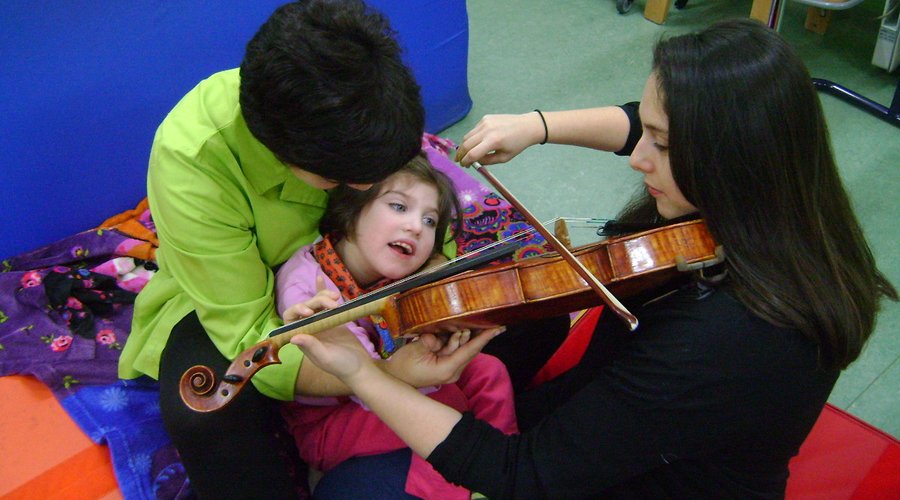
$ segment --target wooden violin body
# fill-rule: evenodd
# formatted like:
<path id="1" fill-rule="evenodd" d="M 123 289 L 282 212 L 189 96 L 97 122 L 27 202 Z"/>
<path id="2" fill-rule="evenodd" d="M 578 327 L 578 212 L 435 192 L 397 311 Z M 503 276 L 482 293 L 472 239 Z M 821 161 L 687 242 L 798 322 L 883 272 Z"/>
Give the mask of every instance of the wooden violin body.
<path id="1" fill-rule="evenodd" d="M 601 304 L 600 299 L 580 276 L 558 254 L 552 253 L 528 259 L 461 274 L 396 295 L 382 312 L 390 331 L 410 335 L 453 331 L 464 328 L 476 329 L 511 324 L 571 312 Z M 661 286 L 687 271 L 722 262 L 723 257 L 703 221 L 696 220 L 663 227 L 576 248 L 571 251 L 583 265 L 618 297 L 624 298 Z"/>
<path id="2" fill-rule="evenodd" d="M 215 411 L 230 402 L 257 371 L 270 364 L 281 363 L 276 352 L 298 333 L 316 333 L 373 314 L 381 314 L 393 336 L 408 336 L 455 331 L 462 328 L 479 329 L 548 317 L 599 305 L 602 300 L 559 254 L 552 253 L 537 257 L 458 274 L 439 281 L 375 300 L 308 325 L 297 327 L 285 326 L 278 330 L 287 330 L 242 352 L 232 363 L 217 386 L 214 372 L 205 366 L 194 366 L 181 377 L 180 394 L 187 406 L 199 412 Z M 571 251 L 585 267 L 616 295 L 625 298 L 663 285 L 682 273 L 721 262 L 724 258 L 701 219 L 663 227 L 576 248 Z"/>

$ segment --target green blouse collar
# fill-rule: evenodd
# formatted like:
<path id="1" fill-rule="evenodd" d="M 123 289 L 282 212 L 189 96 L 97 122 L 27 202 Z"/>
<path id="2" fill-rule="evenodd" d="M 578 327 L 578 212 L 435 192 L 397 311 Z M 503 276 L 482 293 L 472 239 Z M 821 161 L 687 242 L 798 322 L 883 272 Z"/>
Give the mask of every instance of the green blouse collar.
<path id="1" fill-rule="evenodd" d="M 327 195 L 325 191 L 308 185 L 295 176 L 286 165 L 252 135 L 247 127 L 242 115 L 238 114 L 235 125 L 244 131 L 244 149 L 249 152 L 242 161 L 242 168 L 246 177 L 256 193 L 262 195 L 277 187 L 280 187 L 279 199 L 286 201 L 301 203 L 317 206 L 324 207 L 327 200 Z"/>

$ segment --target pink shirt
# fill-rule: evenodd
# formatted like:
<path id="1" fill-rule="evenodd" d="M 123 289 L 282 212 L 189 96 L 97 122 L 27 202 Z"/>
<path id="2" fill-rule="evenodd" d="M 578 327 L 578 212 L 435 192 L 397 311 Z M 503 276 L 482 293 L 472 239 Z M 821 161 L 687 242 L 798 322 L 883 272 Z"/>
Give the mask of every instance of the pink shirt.
<path id="1" fill-rule="evenodd" d="M 276 307 L 279 315 L 283 316 L 284 312 L 291 306 L 309 299 L 316 295 L 316 277 L 322 276 L 327 289 L 340 293 L 339 289 L 323 271 L 313 255 L 313 245 L 311 244 L 300 248 L 293 256 L 282 265 L 276 275 Z M 379 358 L 374 345 L 369 339 L 365 326 L 369 321 L 366 318 L 345 324 L 357 337 L 366 349 L 375 358 Z M 342 305 L 346 300 L 341 295 L 338 301 Z"/>

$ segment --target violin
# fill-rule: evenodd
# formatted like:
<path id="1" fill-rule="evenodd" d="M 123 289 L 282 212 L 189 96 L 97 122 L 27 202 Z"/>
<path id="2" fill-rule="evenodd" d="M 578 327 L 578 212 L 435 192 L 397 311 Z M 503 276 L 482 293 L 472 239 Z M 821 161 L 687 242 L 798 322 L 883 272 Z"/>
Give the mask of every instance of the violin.
<path id="1" fill-rule="evenodd" d="M 482 329 L 553 316 L 600 305 L 603 301 L 558 252 L 554 252 L 531 258 L 469 272 L 397 294 L 381 313 L 390 331 L 409 335 L 452 332 L 461 329 Z M 574 248 L 571 252 L 587 270 L 619 298 L 628 298 L 645 291 L 661 287 L 684 273 L 717 264 L 724 260 L 724 250 L 716 245 L 702 220 L 694 220 Z"/>
<path id="2" fill-rule="evenodd" d="M 197 365 L 185 372 L 180 381 L 180 394 L 186 405 L 198 412 L 214 411 L 229 403 L 258 370 L 271 364 L 280 363 L 277 351 L 298 333 L 317 333 L 372 314 L 381 314 L 394 337 L 449 332 L 464 328 L 481 329 L 552 316 L 599 305 L 602 301 L 589 284 L 559 253 L 549 253 L 537 257 L 466 271 L 398 293 L 380 296 L 310 323 L 298 322 L 275 330 L 270 338 L 246 350 L 237 356 L 217 385 L 212 369 Z M 702 219 L 662 227 L 575 248 L 570 252 L 588 271 L 618 296 L 625 298 L 663 285 L 685 272 L 696 270 L 722 262 L 724 258 L 722 247 L 717 246 Z M 314 320 L 318 314 L 306 319 Z"/>

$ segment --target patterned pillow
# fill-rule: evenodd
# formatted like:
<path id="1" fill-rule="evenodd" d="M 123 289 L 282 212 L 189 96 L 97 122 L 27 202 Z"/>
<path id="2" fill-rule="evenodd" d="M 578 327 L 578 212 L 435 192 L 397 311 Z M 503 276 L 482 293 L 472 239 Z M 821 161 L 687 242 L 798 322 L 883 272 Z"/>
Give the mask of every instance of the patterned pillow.
<path id="1" fill-rule="evenodd" d="M 425 133 L 423 137 L 422 146 L 432 164 L 439 170 L 446 174 L 455 184 L 463 210 L 461 234 L 457 238 L 457 255 L 465 254 L 523 231 L 531 231 L 532 227 L 521 213 L 450 160 L 448 154 L 456 147 L 451 140 Z M 520 248 L 507 258 L 517 260 L 547 252 L 548 248 L 544 238 L 535 231 L 529 237 L 522 239 Z"/>

